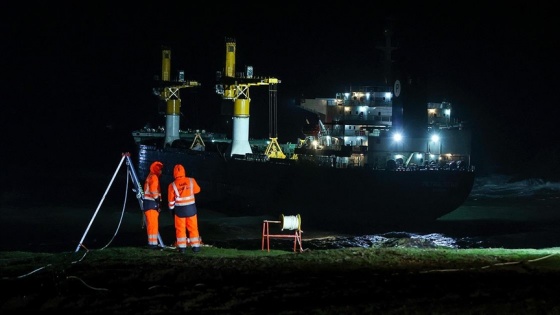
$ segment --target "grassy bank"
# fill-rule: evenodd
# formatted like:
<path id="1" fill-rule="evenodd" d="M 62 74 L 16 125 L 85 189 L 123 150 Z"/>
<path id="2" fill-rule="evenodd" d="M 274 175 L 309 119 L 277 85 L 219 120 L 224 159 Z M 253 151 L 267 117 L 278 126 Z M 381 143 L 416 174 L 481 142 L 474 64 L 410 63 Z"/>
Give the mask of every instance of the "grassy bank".
<path id="1" fill-rule="evenodd" d="M 292 314 L 355 314 L 359 313 L 408 314 L 448 313 L 463 314 L 493 313 L 498 314 L 532 313 L 539 314 L 560 312 L 560 304 L 555 296 L 560 288 L 560 256 L 557 249 L 520 249 L 516 250 L 490 249 L 351 248 L 331 250 L 307 250 L 302 253 L 279 250 L 241 250 L 207 247 L 199 254 L 180 254 L 170 249 L 156 250 L 126 247 L 99 250 L 57 253 L 0 252 L 2 285 L 5 289 L 2 298 L 2 313 L 15 313 L 25 310 L 43 312 L 58 310 L 79 311 L 84 314 L 103 312 L 145 314 L 195 312 L 211 313 Z"/>

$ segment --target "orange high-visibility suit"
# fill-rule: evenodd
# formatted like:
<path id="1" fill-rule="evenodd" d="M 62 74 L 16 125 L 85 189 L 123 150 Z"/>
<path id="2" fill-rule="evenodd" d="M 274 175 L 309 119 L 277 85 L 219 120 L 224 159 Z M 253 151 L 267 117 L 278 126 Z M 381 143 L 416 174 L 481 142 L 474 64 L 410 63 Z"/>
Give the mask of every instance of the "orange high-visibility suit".
<path id="1" fill-rule="evenodd" d="M 143 208 L 146 222 L 148 241 L 148 248 L 158 248 L 158 243 L 159 227 L 158 223 L 161 199 L 161 190 L 159 178 L 162 173 L 163 165 L 160 161 L 155 161 L 150 166 L 150 172 L 145 181 L 144 188 Z"/>
<path id="2" fill-rule="evenodd" d="M 200 252 L 201 239 L 199 234 L 197 218 L 197 211 L 195 201 L 195 194 L 199 193 L 201 189 L 194 178 L 186 177 L 186 173 L 184 167 L 180 164 L 176 164 L 173 170 L 173 174 L 175 179 L 168 187 L 168 204 L 169 208 L 174 214 L 174 219 L 176 234 L 176 246 L 180 252 L 185 252 L 188 244 L 192 247 L 193 252 Z"/>

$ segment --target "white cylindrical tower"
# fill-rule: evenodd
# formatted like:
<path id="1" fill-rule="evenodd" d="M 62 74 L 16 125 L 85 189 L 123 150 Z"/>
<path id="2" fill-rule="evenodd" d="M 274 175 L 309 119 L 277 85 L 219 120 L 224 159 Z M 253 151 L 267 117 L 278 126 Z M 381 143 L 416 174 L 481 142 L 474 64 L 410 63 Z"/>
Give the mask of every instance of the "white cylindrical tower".
<path id="1" fill-rule="evenodd" d="M 180 120 L 180 113 L 181 99 L 169 99 L 167 102 L 166 116 L 165 145 L 167 146 L 172 144 L 172 142 L 180 138 L 179 134 Z"/>
<path id="2" fill-rule="evenodd" d="M 250 99 L 236 99 L 234 103 L 233 124 L 233 135 L 232 140 L 231 155 L 236 154 L 244 155 L 252 152 L 249 142 L 249 109 Z"/>

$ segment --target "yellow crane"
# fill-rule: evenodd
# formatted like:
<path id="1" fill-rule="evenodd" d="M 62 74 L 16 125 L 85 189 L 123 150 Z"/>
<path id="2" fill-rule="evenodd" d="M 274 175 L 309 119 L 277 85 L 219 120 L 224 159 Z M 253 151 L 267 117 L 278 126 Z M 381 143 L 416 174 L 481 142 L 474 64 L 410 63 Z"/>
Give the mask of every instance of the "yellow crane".
<path id="1" fill-rule="evenodd" d="M 282 81 L 273 77 L 257 77 L 253 76 L 253 68 L 249 65 L 244 73 L 238 74 L 235 71 L 236 40 L 230 38 L 226 38 L 226 51 L 225 66 L 223 75 L 219 77 L 220 83 L 216 85 L 216 92 L 222 95 L 222 99 L 229 99 L 234 102 L 233 113 L 233 134 L 230 155 L 238 154 L 242 156 L 253 152 L 249 143 L 250 96 L 249 91 L 251 86 L 269 86 L 269 135 L 270 141 L 264 153 L 269 157 L 276 158 L 284 158 L 286 157 L 277 141 L 276 113 L 277 111 L 277 85 Z"/>
<path id="2" fill-rule="evenodd" d="M 170 146 L 174 140 L 180 139 L 179 131 L 180 109 L 181 105 L 180 90 L 184 88 L 189 88 L 201 86 L 200 82 L 184 79 L 184 73 L 179 73 L 179 78 L 172 81 L 170 72 L 171 68 L 171 50 L 164 48 L 162 50 L 162 74 L 160 83 L 160 87 L 156 88 L 154 92 L 159 93 L 160 99 L 166 102 L 166 128 L 165 145 Z"/>

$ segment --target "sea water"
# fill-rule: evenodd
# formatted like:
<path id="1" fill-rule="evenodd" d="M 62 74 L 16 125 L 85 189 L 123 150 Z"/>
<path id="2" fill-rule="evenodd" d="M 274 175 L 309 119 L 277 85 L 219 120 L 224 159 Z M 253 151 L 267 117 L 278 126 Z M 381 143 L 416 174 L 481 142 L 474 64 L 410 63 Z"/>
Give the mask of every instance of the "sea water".
<path id="1" fill-rule="evenodd" d="M 478 248 L 532 248 L 537 249 L 555 247 L 560 247 L 560 183 L 545 181 L 539 178 L 519 180 L 514 180 L 512 176 L 500 175 L 492 175 L 477 178 L 470 194 L 465 203 L 455 211 L 441 217 L 433 224 L 414 230 L 399 231 L 399 230 L 367 235 L 343 236 L 330 239 L 312 240 L 305 242 L 308 248 L 336 248 L 357 246 L 362 247 L 381 247 L 398 246 L 421 247 Z"/>

